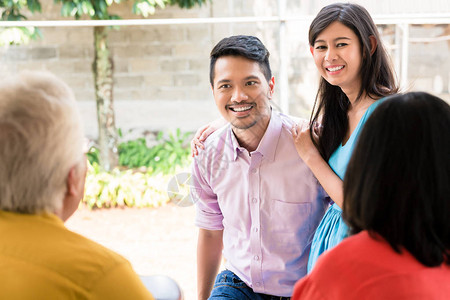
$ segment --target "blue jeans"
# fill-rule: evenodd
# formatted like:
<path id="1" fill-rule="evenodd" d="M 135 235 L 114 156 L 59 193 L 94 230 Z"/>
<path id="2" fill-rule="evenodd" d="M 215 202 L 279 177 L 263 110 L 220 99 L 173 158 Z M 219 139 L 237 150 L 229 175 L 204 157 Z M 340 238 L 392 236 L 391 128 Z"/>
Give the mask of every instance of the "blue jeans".
<path id="1" fill-rule="evenodd" d="M 228 270 L 225 270 L 217 275 L 211 294 L 208 300 L 221 299 L 249 300 L 289 300 L 289 297 L 284 297 L 268 295 L 256 293 L 248 286 L 237 276 L 232 272 Z"/>

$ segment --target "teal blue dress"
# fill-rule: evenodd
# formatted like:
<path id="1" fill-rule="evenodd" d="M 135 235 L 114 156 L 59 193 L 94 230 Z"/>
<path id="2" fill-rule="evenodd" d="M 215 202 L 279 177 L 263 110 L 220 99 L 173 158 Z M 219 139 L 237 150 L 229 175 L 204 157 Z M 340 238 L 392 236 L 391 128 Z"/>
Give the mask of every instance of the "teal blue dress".
<path id="1" fill-rule="evenodd" d="M 341 208 L 335 203 L 329 207 L 321 221 L 314 235 L 312 243 L 307 267 L 308 273 L 311 271 L 318 258 L 323 252 L 332 248 L 344 239 L 348 234 L 348 228 L 341 216 L 342 212 Z M 371 104 L 361 119 L 345 145 L 340 145 L 330 157 L 328 163 L 334 172 L 343 180 L 347 166 L 359 135 L 366 121 L 375 108 L 383 101 L 379 100 Z"/>

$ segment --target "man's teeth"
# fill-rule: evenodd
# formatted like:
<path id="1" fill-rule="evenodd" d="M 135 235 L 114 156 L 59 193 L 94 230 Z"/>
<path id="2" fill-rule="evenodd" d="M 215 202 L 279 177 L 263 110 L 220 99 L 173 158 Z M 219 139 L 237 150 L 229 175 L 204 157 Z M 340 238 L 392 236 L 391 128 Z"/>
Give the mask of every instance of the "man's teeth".
<path id="1" fill-rule="evenodd" d="M 345 66 L 336 66 L 338 67 L 328 68 L 327 69 L 328 71 L 333 72 L 337 71 L 343 68 Z"/>
<path id="2" fill-rule="evenodd" d="M 245 107 L 234 107 L 231 109 L 237 112 L 240 112 L 248 110 L 252 108 L 252 106 L 247 106 Z"/>

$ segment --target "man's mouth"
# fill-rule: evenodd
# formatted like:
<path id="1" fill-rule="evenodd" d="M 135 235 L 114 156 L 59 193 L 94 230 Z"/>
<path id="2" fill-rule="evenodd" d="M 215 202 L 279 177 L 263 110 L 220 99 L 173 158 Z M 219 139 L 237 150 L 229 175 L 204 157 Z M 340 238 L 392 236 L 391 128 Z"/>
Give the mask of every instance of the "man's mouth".
<path id="1" fill-rule="evenodd" d="M 239 106 L 229 106 L 229 109 L 235 112 L 244 112 L 249 110 L 253 108 L 253 105 L 243 105 Z"/>

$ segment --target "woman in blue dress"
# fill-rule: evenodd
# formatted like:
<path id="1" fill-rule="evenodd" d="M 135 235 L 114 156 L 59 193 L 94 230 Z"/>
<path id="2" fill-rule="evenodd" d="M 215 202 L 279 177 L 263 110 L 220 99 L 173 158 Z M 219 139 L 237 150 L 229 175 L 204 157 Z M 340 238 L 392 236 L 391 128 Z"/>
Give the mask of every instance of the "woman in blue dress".
<path id="1" fill-rule="evenodd" d="M 310 49 L 321 77 L 314 110 L 310 122 L 313 126 L 306 128 L 294 127 L 292 131 L 297 150 L 330 197 L 334 202 L 326 212 L 313 237 L 308 264 L 309 273 L 319 256 L 325 251 L 334 247 L 348 235 L 348 228 L 341 217 L 343 200 L 343 181 L 346 169 L 360 132 L 370 114 L 380 102 L 381 99 L 398 91 L 393 70 L 389 62 L 388 55 L 383 46 L 376 27 L 369 13 L 360 5 L 348 3 L 336 3 L 324 7 L 310 24 L 309 37 Z"/>

